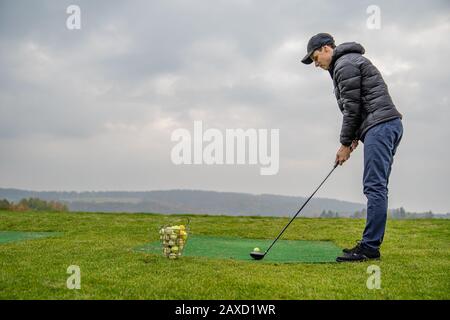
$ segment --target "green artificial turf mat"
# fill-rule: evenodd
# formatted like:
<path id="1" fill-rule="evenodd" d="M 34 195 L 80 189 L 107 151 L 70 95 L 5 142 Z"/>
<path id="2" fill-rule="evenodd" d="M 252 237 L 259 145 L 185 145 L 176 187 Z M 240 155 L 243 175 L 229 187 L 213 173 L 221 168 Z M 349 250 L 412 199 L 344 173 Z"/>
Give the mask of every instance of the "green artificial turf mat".
<path id="1" fill-rule="evenodd" d="M 281 240 L 277 241 L 263 260 L 256 261 L 251 258 L 249 254 L 257 246 L 263 252 L 269 247 L 273 240 L 263 239 L 255 239 L 224 237 L 202 236 L 197 235 L 188 237 L 182 256 L 191 257 L 205 257 L 219 259 L 230 259 L 252 261 L 259 263 L 263 262 L 290 263 L 300 262 L 305 263 L 316 263 L 335 262 L 336 257 L 341 253 L 341 249 L 330 241 Z M 162 246 L 160 241 L 154 241 L 135 248 L 136 251 L 162 255 Z"/>
<path id="2" fill-rule="evenodd" d="M 18 241 L 26 240 L 37 239 L 55 236 L 59 235 L 61 233 L 55 232 L 32 232 L 12 231 L 0 231 L 0 244 L 4 243 L 8 243 Z"/>

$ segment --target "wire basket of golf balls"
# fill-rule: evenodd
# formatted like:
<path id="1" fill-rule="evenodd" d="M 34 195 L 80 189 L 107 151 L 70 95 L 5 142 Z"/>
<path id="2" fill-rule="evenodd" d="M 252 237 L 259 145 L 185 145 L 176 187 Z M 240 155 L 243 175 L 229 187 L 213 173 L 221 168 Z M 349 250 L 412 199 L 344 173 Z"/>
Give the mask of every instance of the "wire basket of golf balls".
<path id="1" fill-rule="evenodd" d="M 182 254 L 185 247 L 188 236 L 188 227 L 184 225 L 172 225 L 170 226 L 162 226 L 159 231 L 162 247 L 162 251 L 164 256 L 170 259 L 178 259 Z"/>

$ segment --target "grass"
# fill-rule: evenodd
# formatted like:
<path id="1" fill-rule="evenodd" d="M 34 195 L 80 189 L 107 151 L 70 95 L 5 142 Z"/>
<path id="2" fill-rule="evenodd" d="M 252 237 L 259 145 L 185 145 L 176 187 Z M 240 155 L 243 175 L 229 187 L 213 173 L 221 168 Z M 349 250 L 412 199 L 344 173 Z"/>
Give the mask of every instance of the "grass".
<path id="1" fill-rule="evenodd" d="M 0 211 L 0 231 L 63 232 L 55 237 L 0 244 L 0 299 L 355 299 L 450 299 L 450 220 L 389 220 L 380 261 L 349 264 L 306 264 L 256 263 L 199 257 L 186 257 L 173 261 L 158 255 L 135 252 L 133 248 L 150 241 L 158 241 L 158 230 L 161 225 L 185 223 L 187 216 L 177 215 L 135 214 L 48 213 L 25 213 Z M 191 215 L 190 234 L 201 235 L 273 239 L 287 222 L 288 218 L 248 217 L 236 217 Z M 353 246 L 364 228 L 364 220 L 350 219 L 297 219 L 287 230 L 282 239 L 303 240 L 330 240 L 342 247 Z M 70 265 L 78 265 L 81 270 L 81 290 L 67 290 L 66 282 L 69 275 L 65 272 Z M 381 268 L 381 290 L 369 290 L 365 284 L 368 278 L 367 267 L 374 264 Z"/>

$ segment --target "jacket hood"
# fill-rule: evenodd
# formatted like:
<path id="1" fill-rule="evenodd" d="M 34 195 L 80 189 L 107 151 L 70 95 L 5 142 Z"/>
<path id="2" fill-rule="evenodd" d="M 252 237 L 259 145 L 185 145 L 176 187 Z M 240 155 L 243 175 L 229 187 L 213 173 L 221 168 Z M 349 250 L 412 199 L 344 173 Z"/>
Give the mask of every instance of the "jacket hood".
<path id="1" fill-rule="evenodd" d="M 365 53 L 365 49 L 364 48 L 361 44 L 354 42 L 347 42 L 339 45 L 335 48 L 333 54 L 329 69 L 331 76 L 333 71 L 335 62 L 341 57 L 347 54 L 352 53 L 364 54 Z"/>

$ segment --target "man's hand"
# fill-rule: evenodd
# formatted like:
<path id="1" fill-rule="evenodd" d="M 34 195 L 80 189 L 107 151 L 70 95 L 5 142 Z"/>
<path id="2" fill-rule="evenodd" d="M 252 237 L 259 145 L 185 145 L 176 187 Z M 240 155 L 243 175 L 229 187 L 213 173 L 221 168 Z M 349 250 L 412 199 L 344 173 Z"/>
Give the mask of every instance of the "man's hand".
<path id="1" fill-rule="evenodd" d="M 350 154 L 352 151 L 351 146 L 347 146 L 341 145 L 341 146 L 336 155 L 335 165 L 336 164 L 337 164 L 341 165 L 350 158 Z"/>

